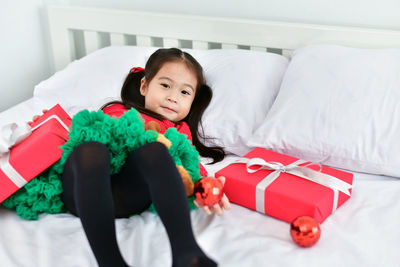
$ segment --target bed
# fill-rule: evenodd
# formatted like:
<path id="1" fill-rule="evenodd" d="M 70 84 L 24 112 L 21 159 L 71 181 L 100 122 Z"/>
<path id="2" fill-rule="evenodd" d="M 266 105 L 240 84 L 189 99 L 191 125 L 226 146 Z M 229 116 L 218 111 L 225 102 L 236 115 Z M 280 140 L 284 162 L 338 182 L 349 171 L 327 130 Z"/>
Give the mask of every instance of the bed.
<path id="1" fill-rule="evenodd" d="M 208 216 L 198 209 L 191 213 L 195 235 L 202 248 L 222 266 L 400 266 L 399 245 L 400 203 L 397 199 L 400 194 L 400 142 L 400 105 L 400 31 L 224 18 L 219 18 L 65 6 L 48 6 L 48 12 L 55 74 L 35 87 L 32 98 L 0 113 L 0 126 L 13 122 L 29 121 L 35 114 L 58 103 L 72 116 L 82 109 L 97 110 L 103 103 L 117 98 L 122 81 L 130 67 L 143 65 L 148 56 L 158 47 L 179 47 L 192 53 L 204 67 L 207 79 L 214 91 L 214 98 L 203 118 L 205 133 L 216 138 L 208 142 L 225 146 L 229 155 L 220 163 L 204 166 L 212 175 L 256 147 L 265 147 L 283 153 L 348 171 L 354 174 L 352 197 L 321 224 L 321 239 L 312 248 L 301 248 L 291 240 L 288 223 L 235 204 L 222 216 Z M 40 215 L 37 221 L 22 220 L 14 211 L 0 207 L 0 258 L 2 266 L 97 266 L 81 225 L 79 219 L 68 213 Z M 171 258 L 168 240 L 159 218 L 151 212 L 145 212 L 139 216 L 116 220 L 117 236 L 122 254 L 131 266 L 171 266 Z"/>

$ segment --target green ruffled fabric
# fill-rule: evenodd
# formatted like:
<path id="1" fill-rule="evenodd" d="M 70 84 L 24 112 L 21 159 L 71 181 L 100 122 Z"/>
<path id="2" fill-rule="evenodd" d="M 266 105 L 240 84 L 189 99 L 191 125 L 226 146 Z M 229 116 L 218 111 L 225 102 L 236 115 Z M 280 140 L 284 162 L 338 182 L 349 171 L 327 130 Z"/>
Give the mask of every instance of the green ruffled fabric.
<path id="1" fill-rule="evenodd" d="M 44 213 L 56 214 L 66 211 L 63 203 L 61 199 L 61 195 L 63 191 L 61 178 L 64 164 L 71 153 L 79 144 L 89 141 L 95 141 L 103 143 L 109 148 L 111 156 L 111 174 L 117 173 L 123 165 L 129 153 L 148 143 L 156 141 L 158 133 L 150 130 L 145 131 L 144 121 L 139 112 L 132 108 L 119 118 L 118 120 L 103 113 L 103 111 L 91 112 L 84 110 L 80 112 L 73 117 L 69 140 L 62 146 L 63 152 L 61 159 L 8 198 L 2 203 L 6 208 L 15 209 L 17 214 L 21 217 L 26 219 L 33 220 L 37 219 L 39 214 Z M 184 167 L 189 173 L 194 183 L 200 179 L 199 158 L 199 154 L 195 148 L 187 138 L 187 136 L 178 132 L 176 128 L 169 128 L 164 134 L 172 143 L 169 151 L 176 164 Z M 188 198 L 190 209 L 196 208 L 193 202 L 194 196 Z M 155 212 L 154 204 L 148 209 Z"/>

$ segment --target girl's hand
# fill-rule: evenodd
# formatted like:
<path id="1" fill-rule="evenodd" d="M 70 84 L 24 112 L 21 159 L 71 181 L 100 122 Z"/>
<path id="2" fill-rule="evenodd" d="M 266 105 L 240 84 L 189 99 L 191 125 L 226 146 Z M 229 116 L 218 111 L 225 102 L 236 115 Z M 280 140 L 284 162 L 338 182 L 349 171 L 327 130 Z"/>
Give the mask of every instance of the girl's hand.
<path id="1" fill-rule="evenodd" d="M 204 206 L 200 204 L 195 200 L 194 199 L 194 203 L 198 208 L 202 208 L 204 212 L 208 215 L 210 215 L 215 211 L 217 215 L 221 216 L 223 213 L 223 209 L 228 210 L 232 207 L 231 206 L 229 200 L 224 193 L 223 195 L 220 202 L 214 205 L 206 206 Z M 225 177 L 221 176 L 217 178 L 215 178 L 221 181 L 224 186 L 225 181 Z"/>
<path id="2" fill-rule="evenodd" d="M 26 122 L 30 125 L 37 120 L 40 116 L 41 115 L 34 115 L 32 119 L 32 121 L 31 121 Z M 47 112 L 49 110 L 46 109 L 44 109 L 42 110 L 43 114 Z"/>

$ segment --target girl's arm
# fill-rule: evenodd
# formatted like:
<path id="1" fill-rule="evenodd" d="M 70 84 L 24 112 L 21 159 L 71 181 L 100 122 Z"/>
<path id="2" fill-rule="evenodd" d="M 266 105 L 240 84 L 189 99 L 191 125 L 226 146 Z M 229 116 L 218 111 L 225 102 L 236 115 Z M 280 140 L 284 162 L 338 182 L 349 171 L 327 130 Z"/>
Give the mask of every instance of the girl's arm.
<path id="1" fill-rule="evenodd" d="M 222 215 L 223 213 L 223 209 L 228 210 L 231 208 L 229 200 L 225 194 L 224 193 L 222 197 L 220 202 L 212 206 L 203 206 L 199 203 L 194 200 L 194 204 L 198 207 L 203 209 L 203 210 L 206 214 L 210 215 L 215 211 L 217 215 Z M 185 123 L 182 123 L 181 128 L 180 126 L 177 130 L 181 133 L 186 134 L 188 139 L 192 142 L 192 137 L 189 126 Z M 204 177 L 208 176 L 208 173 L 202 164 L 200 162 L 200 174 L 203 178 Z M 225 177 L 221 176 L 222 177 L 215 178 L 221 181 L 224 186 L 225 181 Z"/>

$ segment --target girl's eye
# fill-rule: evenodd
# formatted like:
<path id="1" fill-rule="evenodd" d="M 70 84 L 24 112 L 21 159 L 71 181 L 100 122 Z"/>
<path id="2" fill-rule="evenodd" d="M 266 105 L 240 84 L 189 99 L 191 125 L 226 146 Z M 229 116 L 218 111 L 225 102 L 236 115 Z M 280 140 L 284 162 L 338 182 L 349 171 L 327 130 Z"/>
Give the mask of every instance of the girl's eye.
<path id="1" fill-rule="evenodd" d="M 191 94 L 187 91 L 185 90 L 180 91 L 183 93 L 181 94 L 189 95 Z"/>
<path id="2" fill-rule="evenodd" d="M 161 85 L 165 88 L 169 88 L 171 87 L 167 84 L 163 83 Z"/>

